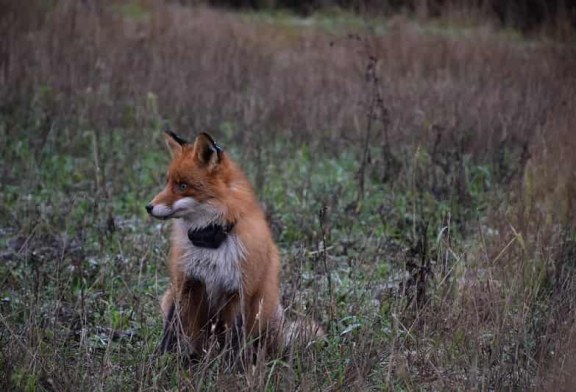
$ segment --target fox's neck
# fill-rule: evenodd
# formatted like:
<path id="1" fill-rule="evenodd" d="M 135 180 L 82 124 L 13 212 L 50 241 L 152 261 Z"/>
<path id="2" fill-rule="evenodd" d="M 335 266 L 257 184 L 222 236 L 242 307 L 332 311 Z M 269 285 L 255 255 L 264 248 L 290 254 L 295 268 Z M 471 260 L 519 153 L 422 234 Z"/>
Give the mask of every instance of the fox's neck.
<path id="1" fill-rule="evenodd" d="M 232 162 L 231 169 L 235 174 L 229 177 L 234 179 L 227 184 L 228 191 L 221 200 L 225 210 L 221 218 L 221 223 L 225 224 L 234 223 L 247 218 L 250 219 L 262 213 L 261 205 L 256 197 L 252 186 L 245 174 L 241 171 Z"/>
<path id="2" fill-rule="evenodd" d="M 226 209 L 222 206 L 215 206 L 208 203 L 203 204 L 197 209 L 191 215 L 176 219 L 176 224 L 187 230 L 201 229 L 212 224 L 221 224 L 225 223 Z"/>

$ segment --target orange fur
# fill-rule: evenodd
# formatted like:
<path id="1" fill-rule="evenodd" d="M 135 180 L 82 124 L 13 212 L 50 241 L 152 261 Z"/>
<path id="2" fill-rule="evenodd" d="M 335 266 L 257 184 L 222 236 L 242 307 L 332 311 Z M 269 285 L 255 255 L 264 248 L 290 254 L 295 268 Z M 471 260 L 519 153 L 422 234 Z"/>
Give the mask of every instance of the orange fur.
<path id="1" fill-rule="evenodd" d="M 246 337 L 261 337 L 266 331 L 270 346 L 277 346 L 283 318 L 279 295 L 280 291 L 279 278 L 280 268 L 279 253 L 272 236 L 262 209 L 246 176 L 224 151 L 217 151 L 217 146 L 207 134 L 200 134 L 192 145 L 184 142 L 174 135 L 167 132 L 166 141 L 172 153 L 172 161 L 169 167 L 166 187 L 155 197 L 147 208 L 153 216 L 165 219 L 174 217 L 169 263 L 171 285 L 164 294 L 161 305 L 164 318 L 168 323 L 172 305 L 178 321 L 178 327 L 169 326 L 178 337 L 187 340 L 194 352 L 200 352 L 216 325 L 220 326 L 216 333 L 225 333 L 237 322 L 239 315 L 243 316 L 243 331 Z M 183 236 L 183 228 L 214 222 L 235 224 L 227 241 L 234 241 L 216 250 L 195 249 Z M 213 277 L 209 269 L 201 270 L 196 265 L 206 258 L 211 260 L 213 254 L 216 258 Z M 238 267 L 239 284 L 237 288 L 229 276 L 217 276 L 220 271 L 235 271 Z"/>

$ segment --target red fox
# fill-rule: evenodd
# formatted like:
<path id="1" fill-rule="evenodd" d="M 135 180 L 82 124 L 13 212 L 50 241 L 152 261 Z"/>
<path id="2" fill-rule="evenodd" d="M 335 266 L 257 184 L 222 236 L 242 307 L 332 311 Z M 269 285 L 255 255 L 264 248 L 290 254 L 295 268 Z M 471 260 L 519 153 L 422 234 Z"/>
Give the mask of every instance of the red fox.
<path id="1" fill-rule="evenodd" d="M 265 345 L 267 350 L 275 350 L 290 340 L 294 327 L 283 328 L 283 312 L 280 302 L 280 257 L 264 214 L 249 181 L 242 171 L 208 134 L 200 133 L 192 144 L 169 131 L 165 131 L 165 139 L 172 156 L 166 186 L 145 208 L 151 216 L 161 219 L 173 219 L 169 265 L 171 284 L 164 295 L 161 304 L 164 320 L 164 334 L 159 348 L 163 352 L 173 350 L 177 342 L 185 341 L 195 355 L 201 355 L 211 335 L 226 342 L 230 335 L 232 345 L 238 345 L 240 337 L 257 339 L 266 338 Z M 311 323 L 314 335 L 319 333 L 318 327 Z"/>

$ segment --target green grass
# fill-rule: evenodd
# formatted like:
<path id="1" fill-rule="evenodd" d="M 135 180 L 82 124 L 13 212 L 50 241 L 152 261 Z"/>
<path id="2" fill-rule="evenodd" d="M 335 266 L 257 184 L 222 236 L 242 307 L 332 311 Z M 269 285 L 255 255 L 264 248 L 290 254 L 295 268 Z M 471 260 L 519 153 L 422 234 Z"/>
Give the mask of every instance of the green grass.
<path id="1" fill-rule="evenodd" d="M 1 155 L 5 173 L 1 198 L 2 261 L 0 270 L 3 371 L 9 385 L 28 391 L 75 384 L 80 389 L 131 389 L 136 381 L 142 387 L 177 388 L 202 382 L 203 389 L 219 388 L 222 381 L 217 363 L 201 374 L 208 381 L 188 372 L 172 357 L 152 359 L 152 353 L 160 338 L 162 326 L 158 300 L 168 283 L 166 267 L 168 224 L 148 219 L 143 207 L 161 187 L 169 157 L 161 142 L 161 133 L 155 129 L 144 129 L 136 139 L 133 131 L 117 130 L 109 134 L 54 129 L 46 144 L 39 146 L 33 138 L 8 138 Z M 393 188 L 369 174 L 362 205 L 356 205 L 359 160 L 354 150 L 333 155 L 278 139 L 261 151 L 260 166 L 244 159 L 241 147 L 232 145 L 228 152 L 243 164 L 252 179 L 259 173 L 263 178 L 260 197 L 267 208 L 284 259 L 283 288 L 286 304 L 295 312 L 311 313 L 330 329 L 327 346 L 312 347 L 313 353 L 298 353 L 287 362 L 270 362 L 264 371 L 269 389 L 306 381 L 319 388 L 349 383 L 350 371 L 364 354 L 355 347 L 360 340 L 374 349 L 389 347 L 393 338 L 393 314 L 398 307 L 398 280 L 405 268 L 405 249 L 414 247 L 422 234 L 418 226 L 424 221 L 433 249 L 450 213 L 458 215 L 459 219 L 482 218 L 481 207 L 489 195 L 490 170 L 485 166 L 467 165 L 472 203 L 452 213 L 451 200 L 440 199 L 413 184 Z M 387 360 L 384 352 L 366 353 L 372 362 L 365 364 L 366 377 L 375 384 L 383 381 L 380 369 Z M 322 231 L 318 218 L 321 209 L 326 209 L 327 244 L 321 245 Z M 334 299 L 328 298 L 327 275 L 321 257 L 325 246 Z M 415 176 L 419 165 L 429 164 L 422 150 L 413 158 Z M 453 229 L 451 236 L 458 238 L 464 232 Z M 227 375 L 238 382 L 241 375 Z M 310 357 L 318 357 L 315 364 L 309 362 Z M 227 147 L 226 136 L 219 142 Z"/>

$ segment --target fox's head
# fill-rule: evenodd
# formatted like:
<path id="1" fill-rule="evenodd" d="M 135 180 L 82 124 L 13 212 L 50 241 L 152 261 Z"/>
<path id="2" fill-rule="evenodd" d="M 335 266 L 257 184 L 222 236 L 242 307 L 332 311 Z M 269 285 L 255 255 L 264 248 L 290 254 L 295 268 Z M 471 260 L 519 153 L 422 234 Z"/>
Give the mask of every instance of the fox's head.
<path id="1" fill-rule="evenodd" d="M 166 143 L 172 155 L 172 161 L 169 166 L 166 186 L 146 207 L 147 212 L 152 216 L 159 219 L 183 218 L 197 225 L 207 224 L 220 218 L 226 213 L 226 209 L 222 202 L 225 197 L 227 164 L 225 154 L 209 135 L 205 133 L 199 134 L 193 143 L 189 143 L 172 132 L 166 130 L 165 135 Z"/>

